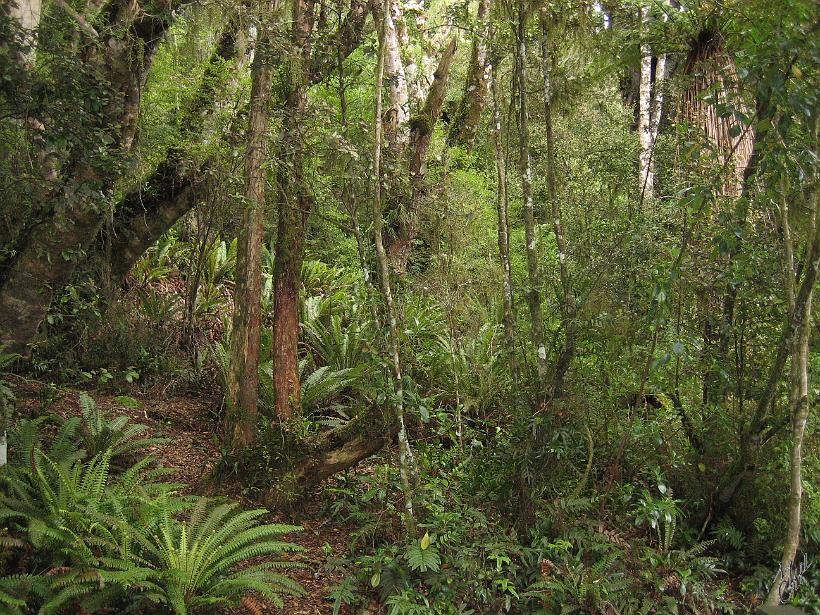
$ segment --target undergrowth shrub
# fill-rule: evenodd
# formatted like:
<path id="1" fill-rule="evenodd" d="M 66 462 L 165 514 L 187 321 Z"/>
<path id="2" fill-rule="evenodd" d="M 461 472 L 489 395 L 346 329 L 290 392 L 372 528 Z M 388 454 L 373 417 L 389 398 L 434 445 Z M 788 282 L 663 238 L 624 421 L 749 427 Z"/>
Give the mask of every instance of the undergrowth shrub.
<path id="1" fill-rule="evenodd" d="M 5 552 L 1 559 L 0 608 L 9 613 L 95 612 L 104 609 L 143 613 L 161 609 L 182 615 L 221 605 L 237 605 L 244 597 L 259 595 L 280 606 L 282 593 L 301 593 L 301 588 L 281 571 L 297 563 L 269 559 L 274 555 L 301 550 L 297 545 L 282 540 L 283 535 L 300 529 L 294 526 L 263 523 L 264 509 L 240 511 L 235 503 L 179 495 L 180 485 L 162 480 L 170 472 L 158 465 L 152 455 L 143 455 L 135 462 L 124 462 L 159 440 L 144 437 L 142 426 L 129 424 L 121 417 L 108 421 L 89 397 L 82 397 L 82 416 L 62 421 L 48 417 L 21 420 L 9 434 L 10 462 L 0 470 L 0 540 Z M 50 420 L 60 426 L 51 436 L 44 428 Z M 121 459 L 119 466 L 112 463 L 114 456 Z"/>

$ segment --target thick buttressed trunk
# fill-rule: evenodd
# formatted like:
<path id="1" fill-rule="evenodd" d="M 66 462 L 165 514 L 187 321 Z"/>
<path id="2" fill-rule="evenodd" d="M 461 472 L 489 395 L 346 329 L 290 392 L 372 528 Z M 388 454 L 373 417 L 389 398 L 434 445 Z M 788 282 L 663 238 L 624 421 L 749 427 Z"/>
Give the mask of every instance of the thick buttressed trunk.
<path id="1" fill-rule="evenodd" d="M 395 237 L 388 246 L 388 253 L 392 266 L 398 273 L 406 272 L 412 250 L 412 246 L 418 232 L 418 216 L 425 194 L 426 159 L 435 126 L 443 105 L 446 88 L 457 45 L 457 40 L 454 36 L 449 41 L 442 54 L 423 108 L 411 121 L 409 173 L 411 192 L 409 205 L 397 221 Z"/>
<path id="2" fill-rule="evenodd" d="M 527 97 L 528 92 L 526 67 L 527 55 L 525 17 L 524 7 L 519 7 L 515 34 L 516 44 L 515 73 L 519 106 L 518 110 L 519 132 L 519 161 L 522 185 L 523 211 L 524 215 L 528 281 L 527 298 L 531 322 L 531 339 L 536 352 L 539 397 L 546 395 L 548 380 L 547 356 L 541 302 L 541 281 L 538 231 L 535 216 L 533 197 L 531 152 L 530 154 Z"/>
<path id="3" fill-rule="evenodd" d="M 447 140 L 449 145 L 464 145 L 468 147 L 472 147 L 481 120 L 481 116 L 486 105 L 488 91 L 489 53 L 488 55 L 490 23 L 489 14 L 492 0 L 480 0 L 476 17 L 477 28 L 474 37 L 468 74 L 464 93 L 460 101 L 454 118 L 451 122 Z"/>
<path id="4" fill-rule="evenodd" d="M 54 293 L 65 285 L 93 242 L 107 215 L 108 203 L 121 172 L 121 168 L 132 148 L 138 129 L 140 95 L 155 53 L 176 13 L 186 2 L 170 2 L 154 15 L 141 12 L 137 6 L 125 3 L 111 3 L 99 17 L 105 28 L 83 59 L 90 73 L 101 76 L 102 82 L 94 84 L 110 93 L 111 101 L 87 128 L 105 131 L 111 140 L 102 158 L 90 157 L 76 148 L 65 155 L 65 162 L 59 170 L 61 181 L 48 188 L 49 218 L 29 229 L 20 242 L 22 250 L 7 266 L 0 288 L 0 346 L 28 357 L 31 344 L 51 302 Z M 51 127 L 45 122 L 42 134 L 47 135 Z"/>
<path id="5" fill-rule="evenodd" d="M 273 71 L 272 28 L 269 22 L 276 7 L 276 0 L 268 0 L 262 5 L 260 31 L 251 73 L 252 80 L 245 164 L 245 201 L 242 214 L 242 223 L 237 246 L 237 260 L 233 323 L 230 339 L 231 362 L 228 383 L 228 411 L 226 415 L 226 436 L 233 450 L 246 446 L 253 441 L 258 415 L 258 397 L 261 324 L 261 290 L 262 254 L 267 176 L 267 171 L 264 165 L 268 155 L 269 106 L 271 102 Z"/>
<path id="6" fill-rule="evenodd" d="M 304 131 L 307 103 L 307 88 L 310 78 L 311 56 L 311 34 L 313 23 L 313 1 L 297 0 L 293 5 L 292 52 L 295 56 L 294 68 L 288 76 L 287 92 L 284 103 L 280 163 L 277 181 L 279 214 L 275 253 L 274 284 L 275 299 L 273 333 L 273 353 L 275 400 L 275 414 L 283 421 L 301 412 L 301 390 L 298 355 L 299 323 L 299 298 L 306 226 L 312 203 L 305 177 L 304 164 L 305 135 Z"/>
<path id="7" fill-rule="evenodd" d="M 509 219 L 509 204 L 506 156 L 503 140 L 503 134 L 497 82 L 497 71 L 495 66 L 489 66 L 493 108 L 492 129 L 494 141 L 497 176 L 497 192 L 498 242 L 499 254 L 503 275 L 503 323 L 506 348 L 509 357 L 511 372 L 514 382 L 518 381 L 518 365 L 516 347 L 515 320 L 512 268 L 510 258 Z"/>

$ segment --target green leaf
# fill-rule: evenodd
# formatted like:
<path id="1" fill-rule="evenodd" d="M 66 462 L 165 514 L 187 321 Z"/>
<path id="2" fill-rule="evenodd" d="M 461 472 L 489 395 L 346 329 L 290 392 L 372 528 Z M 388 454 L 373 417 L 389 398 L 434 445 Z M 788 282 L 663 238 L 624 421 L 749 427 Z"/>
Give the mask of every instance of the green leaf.
<path id="1" fill-rule="evenodd" d="M 420 542 L 420 549 L 425 550 L 429 547 L 430 543 L 430 539 L 429 534 L 427 531 L 424 536 L 422 538 Z"/>
<path id="2" fill-rule="evenodd" d="M 438 553 L 435 548 L 428 548 L 423 550 L 419 546 L 411 545 L 407 550 L 407 559 L 411 569 L 419 572 L 438 571 L 440 566 L 440 558 Z"/>

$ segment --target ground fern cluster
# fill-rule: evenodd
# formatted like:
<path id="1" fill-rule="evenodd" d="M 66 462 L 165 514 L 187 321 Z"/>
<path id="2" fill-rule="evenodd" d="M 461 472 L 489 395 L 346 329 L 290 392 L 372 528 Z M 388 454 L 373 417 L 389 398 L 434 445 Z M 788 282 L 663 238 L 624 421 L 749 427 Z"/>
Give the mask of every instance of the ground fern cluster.
<path id="1" fill-rule="evenodd" d="M 283 594 L 301 594 L 302 588 L 286 574 L 297 563 L 278 559 L 277 555 L 298 552 L 301 548 L 282 537 L 301 528 L 265 522 L 265 509 L 241 510 L 237 503 L 180 495 L 181 485 L 167 481 L 167 473 L 144 448 L 160 441 L 146 436 L 146 426 L 130 424 L 127 416 L 108 420 L 87 394 L 80 397 L 82 416 L 63 421 L 50 417 L 20 420 L 9 435 L 10 463 L 0 470 L 0 544 L 5 550 L 0 562 L 4 574 L 0 579 L 0 606 L 3 612 L 43 614 L 97 611 L 104 608 L 133 612 L 170 612 L 181 615 L 239 603 L 246 597 L 258 596 L 281 607 Z M 55 435 L 45 437 L 47 423 L 58 422 Z"/>

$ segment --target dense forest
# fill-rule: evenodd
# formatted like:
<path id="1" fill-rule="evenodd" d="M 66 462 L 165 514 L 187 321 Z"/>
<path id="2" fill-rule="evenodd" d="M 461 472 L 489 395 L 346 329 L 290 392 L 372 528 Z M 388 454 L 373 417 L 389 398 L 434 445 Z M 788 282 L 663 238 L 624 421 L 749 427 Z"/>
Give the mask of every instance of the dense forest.
<path id="1" fill-rule="evenodd" d="M 820 5 L 808 0 L 0 0 L 0 613 L 270 613 L 351 615 L 820 613 L 820 270 L 818 81 Z"/>

